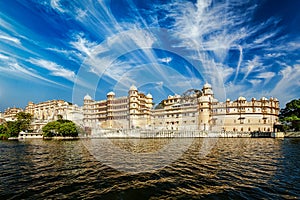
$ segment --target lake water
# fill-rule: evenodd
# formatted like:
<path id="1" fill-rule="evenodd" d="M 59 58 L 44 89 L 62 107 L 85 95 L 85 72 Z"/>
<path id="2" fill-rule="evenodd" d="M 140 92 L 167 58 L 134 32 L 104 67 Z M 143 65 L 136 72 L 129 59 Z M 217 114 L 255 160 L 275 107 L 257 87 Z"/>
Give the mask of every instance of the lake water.
<path id="1" fill-rule="evenodd" d="M 20 142 L 16 141 L 0 141 L 0 199 L 169 199 L 300 199 L 300 139 L 287 138 L 283 140 L 267 138 L 205 138 L 183 139 L 96 139 L 72 141 L 55 141 L 29 140 Z"/>

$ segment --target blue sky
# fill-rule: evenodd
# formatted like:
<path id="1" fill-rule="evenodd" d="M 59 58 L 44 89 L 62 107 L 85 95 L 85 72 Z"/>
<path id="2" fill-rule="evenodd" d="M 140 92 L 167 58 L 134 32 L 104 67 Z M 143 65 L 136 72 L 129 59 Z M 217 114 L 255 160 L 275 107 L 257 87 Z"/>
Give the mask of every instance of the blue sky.
<path id="1" fill-rule="evenodd" d="M 248 98 L 275 97 L 279 99 L 282 107 L 292 99 L 300 97 L 300 1 L 296 0 L 281 1 L 277 0 L 217 0 L 182 1 L 144 0 L 84 0 L 80 1 L 58 0 L 11 0 L 9 1 L 0 1 L 0 110 L 10 107 L 25 107 L 29 101 L 38 102 L 55 99 L 63 99 L 81 105 L 84 95 L 88 93 L 96 99 L 104 99 L 107 92 L 113 90 L 119 96 L 127 95 L 128 89 L 133 83 L 143 92 L 152 94 L 156 103 L 170 94 L 181 94 L 189 88 L 201 88 L 205 82 L 211 83 L 217 98 L 223 102 L 227 97 L 233 100 L 240 96 Z"/>

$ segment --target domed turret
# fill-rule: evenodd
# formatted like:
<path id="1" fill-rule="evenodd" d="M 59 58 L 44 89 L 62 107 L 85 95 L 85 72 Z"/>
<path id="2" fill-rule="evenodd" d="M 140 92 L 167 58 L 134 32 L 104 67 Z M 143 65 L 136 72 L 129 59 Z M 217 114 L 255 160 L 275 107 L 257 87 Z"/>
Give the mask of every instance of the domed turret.
<path id="1" fill-rule="evenodd" d="M 206 83 L 205 83 L 203 87 L 202 92 L 204 96 L 209 96 L 213 97 L 213 95 L 212 86 L 210 84 Z"/>
<path id="2" fill-rule="evenodd" d="M 261 99 L 262 101 L 266 101 L 269 100 L 265 97 L 262 97 Z"/>
<path id="3" fill-rule="evenodd" d="M 246 98 L 241 96 L 238 98 L 238 101 L 246 101 Z"/>
<path id="4" fill-rule="evenodd" d="M 137 87 L 133 85 L 132 85 L 129 90 L 132 91 L 132 90 L 136 91 L 137 89 Z"/>
<path id="5" fill-rule="evenodd" d="M 210 89 L 213 87 L 208 83 L 206 82 L 203 87 L 205 89 L 211 88 Z"/>
<path id="6" fill-rule="evenodd" d="M 91 96 L 87 94 L 86 94 L 84 98 L 84 100 L 92 100 Z"/>
<path id="7" fill-rule="evenodd" d="M 111 91 L 107 93 L 107 96 L 115 96 L 115 93 Z"/>
<path id="8" fill-rule="evenodd" d="M 149 93 L 145 96 L 150 99 L 151 98 L 153 98 L 151 94 Z"/>

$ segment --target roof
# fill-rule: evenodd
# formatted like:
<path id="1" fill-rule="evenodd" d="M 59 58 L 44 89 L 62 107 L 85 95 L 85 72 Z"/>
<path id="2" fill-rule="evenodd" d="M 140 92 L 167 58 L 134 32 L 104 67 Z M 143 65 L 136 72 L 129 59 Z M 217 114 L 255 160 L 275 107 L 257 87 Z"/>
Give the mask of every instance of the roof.
<path id="1" fill-rule="evenodd" d="M 87 94 L 86 94 L 84 98 L 84 100 L 92 100 L 91 96 Z"/>
<path id="2" fill-rule="evenodd" d="M 137 90 L 137 87 L 133 85 L 132 85 L 129 90 Z"/>
<path id="3" fill-rule="evenodd" d="M 115 93 L 112 91 L 111 91 L 107 93 L 107 96 L 115 96 Z"/>
<path id="4" fill-rule="evenodd" d="M 206 82 L 203 87 L 204 88 L 212 88 L 212 86 L 208 83 Z"/>
<path id="5" fill-rule="evenodd" d="M 153 98 L 151 94 L 149 93 L 145 96 L 148 98 Z"/>
<path id="6" fill-rule="evenodd" d="M 238 98 L 238 101 L 246 101 L 246 98 L 241 96 Z"/>

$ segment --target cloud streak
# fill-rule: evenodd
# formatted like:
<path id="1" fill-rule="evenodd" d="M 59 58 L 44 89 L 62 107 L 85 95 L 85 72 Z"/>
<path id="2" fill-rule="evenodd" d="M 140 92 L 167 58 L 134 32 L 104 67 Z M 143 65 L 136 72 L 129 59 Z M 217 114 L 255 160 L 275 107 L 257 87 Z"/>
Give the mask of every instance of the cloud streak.
<path id="1" fill-rule="evenodd" d="M 50 71 L 50 75 L 61 77 L 73 82 L 75 78 L 75 74 L 74 71 L 68 70 L 70 69 L 65 69 L 65 68 L 53 62 L 41 59 L 38 59 L 30 58 L 28 61 L 33 64 L 37 66 L 45 69 L 49 71 Z"/>

